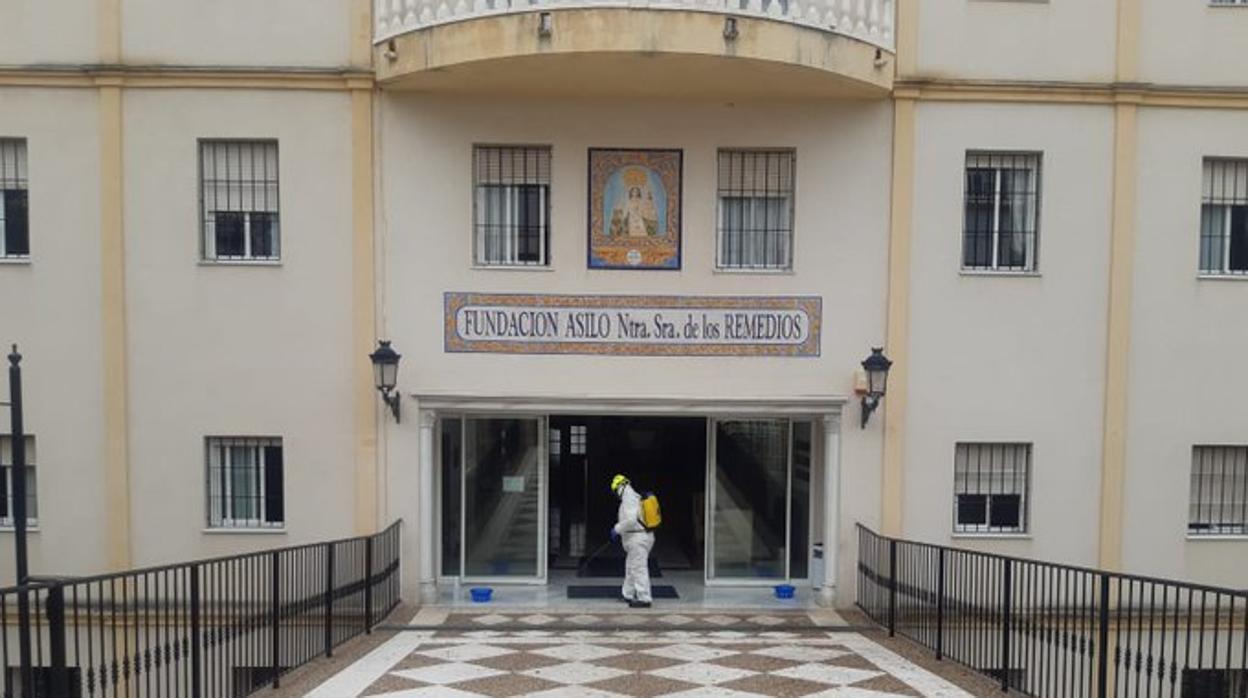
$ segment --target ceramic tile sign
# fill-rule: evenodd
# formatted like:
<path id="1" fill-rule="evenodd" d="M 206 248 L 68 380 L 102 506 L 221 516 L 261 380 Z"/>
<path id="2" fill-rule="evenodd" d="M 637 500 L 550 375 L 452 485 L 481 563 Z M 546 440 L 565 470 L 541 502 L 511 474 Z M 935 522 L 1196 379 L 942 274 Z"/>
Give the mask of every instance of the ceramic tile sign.
<path id="1" fill-rule="evenodd" d="M 687 296 L 514 294 L 449 292 L 444 295 L 444 347 L 449 353 L 544 354 L 584 354 L 634 356 L 754 356 L 811 357 L 820 355 L 822 299 L 816 296 Z"/>
<path id="2" fill-rule="evenodd" d="M 590 148 L 588 159 L 588 267 L 600 269 L 628 269 L 679 270 L 681 266 L 682 176 L 682 150 L 611 149 Z"/>

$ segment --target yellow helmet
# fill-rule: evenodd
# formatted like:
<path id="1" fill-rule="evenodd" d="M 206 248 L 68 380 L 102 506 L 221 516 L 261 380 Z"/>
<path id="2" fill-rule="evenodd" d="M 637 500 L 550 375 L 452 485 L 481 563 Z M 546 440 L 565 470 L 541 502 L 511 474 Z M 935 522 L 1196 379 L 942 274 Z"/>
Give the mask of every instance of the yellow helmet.
<path id="1" fill-rule="evenodd" d="M 629 483 L 629 481 L 627 477 L 621 474 L 617 474 L 612 478 L 611 485 L 611 491 L 616 494 L 623 486 Z"/>

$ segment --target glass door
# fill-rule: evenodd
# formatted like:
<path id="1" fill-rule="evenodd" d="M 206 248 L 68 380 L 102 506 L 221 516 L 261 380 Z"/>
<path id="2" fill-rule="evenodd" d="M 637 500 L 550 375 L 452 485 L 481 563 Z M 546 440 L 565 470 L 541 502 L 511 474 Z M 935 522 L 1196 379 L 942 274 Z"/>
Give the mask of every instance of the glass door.
<path id="1" fill-rule="evenodd" d="M 809 423 L 778 419 L 721 419 L 713 421 L 708 478 L 710 501 L 708 517 L 707 581 L 770 582 L 805 576 L 809 535 L 810 487 Z"/>
<path id="2" fill-rule="evenodd" d="M 463 419 L 462 518 L 461 570 L 464 580 L 530 581 L 545 582 L 545 511 L 546 503 L 544 418 L 534 417 L 469 417 Z"/>

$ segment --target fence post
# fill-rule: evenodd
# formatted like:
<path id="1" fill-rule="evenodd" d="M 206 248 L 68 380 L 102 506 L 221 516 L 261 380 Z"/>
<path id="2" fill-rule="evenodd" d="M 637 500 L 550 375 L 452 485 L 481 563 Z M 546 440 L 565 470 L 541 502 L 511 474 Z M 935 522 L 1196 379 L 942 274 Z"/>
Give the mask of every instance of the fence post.
<path id="1" fill-rule="evenodd" d="M 365 634 L 371 634 L 372 624 L 373 573 L 373 539 L 370 535 L 366 540 L 365 563 Z"/>
<path id="2" fill-rule="evenodd" d="M 945 601 L 945 550 L 942 546 L 938 551 L 937 609 L 936 657 L 938 661 L 943 659 L 943 648 Z"/>
<path id="3" fill-rule="evenodd" d="M 271 667 L 272 677 L 271 684 L 274 689 L 280 687 L 280 599 L 280 551 L 274 551 L 271 555 L 271 650 Z"/>
<path id="4" fill-rule="evenodd" d="M 1101 579 L 1100 608 L 1098 633 L 1097 680 L 1097 690 L 1096 694 L 1098 698 L 1106 698 L 1108 689 L 1108 651 L 1110 615 L 1109 609 L 1111 596 L 1110 591 L 1110 576 L 1102 572 Z"/>
<path id="5" fill-rule="evenodd" d="M 52 696 L 70 696 L 66 663 L 66 648 L 64 594 L 63 586 L 58 583 L 48 588 L 47 615 L 49 638 L 49 655 L 51 666 L 51 680 L 50 691 Z"/>
<path id="6" fill-rule="evenodd" d="M 325 580 L 326 586 L 326 591 L 324 605 L 325 620 L 324 637 L 326 657 L 332 657 L 333 643 L 333 614 L 334 596 L 335 545 L 331 541 L 327 546 L 326 560 L 327 560 Z"/>
<path id="7" fill-rule="evenodd" d="M 889 576 L 889 600 L 888 621 L 889 637 L 895 636 L 896 618 L 897 574 L 897 541 L 890 538 L 889 543 L 890 573 Z"/>
<path id="8" fill-rule="evenodd" d="M 200 587 L 200 568 L 199 564 L 192 564 L 189 570 L 190 578 L 190 636 L 191 688 L 192 698 L 201 698 L 202 692 L 201 657 L 201 621 L 200 614 L 201 610 Z"/>
<path id="9" fill-rule="evenodd" d="M 1002 692 L 1008 692 L 1010 685 L 1010 641 L 1012 613 L 1012 573 L 1013 567 L 1011 559 L 1007 558 L 1004 561 L 1002 599 L 1003 608 L 1002 617 L 1001 657 L 1001 688 Z"/>

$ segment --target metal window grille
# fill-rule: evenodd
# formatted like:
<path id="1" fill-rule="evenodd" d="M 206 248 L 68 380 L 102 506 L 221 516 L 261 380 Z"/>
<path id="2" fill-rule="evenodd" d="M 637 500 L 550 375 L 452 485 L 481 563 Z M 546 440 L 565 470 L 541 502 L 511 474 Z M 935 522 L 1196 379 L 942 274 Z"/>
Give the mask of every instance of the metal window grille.
<path id="1" fill-rule="evenodd" d="M 200 140 L 200 181 L 203 259 L 211 261 L 268 261 L 280 259 L 279 182 L 278 142 L 271 140 Z"/>
<path id="2" fill-rule="evenodd" d="M 1023 443 L 957 443 L 955 451 L 955 480 L 954 511 L 956 532 L 989 533 L 1014 533 L 1027 531 L 1029 496 L 1028 491 L 1031 461 L 1031 445 Z"/>
<path id="3" fill-rule="evenodd" d="M 24 258 L 29 256 L 29 233 L 27 163 L 26 141 L 22 139 L 0 139 L 0 258 Z"/>
<path id="4" fill-rule="evenodd" d="M 283 467 L 283 451 L 281 438 L 257 438 L 209 437 L 207 443 L 208 526 L 216 528 L 275 528 L 284 526 Z"/>
<path id="5" fill-rule="evenodd" d="M 8 435 L 0 435 L 0 527 L 10 527 L 14 525 L 13 508 L 13 476 L 12 437 Z M 34 435 L 26 435 L 26 509 L 28 526 L 36 526 L 38 522 L 37 495 L 37 473 L 36 468 L 37 458 Z"/>
<path id="6" fill-rule="evenodd" d="M 968 152 L 966 156 L 966 175 L 964 199 L 963 268 L 971 270 L 1030 272 L 1037 268 L 1037 246 L 1041 181 L 1041 155 L 1036 153 Z"/>
<path id="7" fill-rule="evenodd" d="M 1248 446 L 1194 446 L 1193 451 L 1188 532 L 1194 535 L 1248 535 Z"/>
<path id="8" fill-rule="evenodd" d="M 551 160 L 551 148 L 544 146 L 474 146 L 474 218 L 475 262 L 480 265 L 523 266 L 546 266 L 549 262 Z"/>
<path id="9" fill-rule="evenodd" d="M 1200 269 L 1202 274 L 1235 275 L 1248 274 L 1248 160 L 1206 158 L 1204 162 L 1202 191 Z"/>
<path id="10" fill-rule="evenodd" d="M 784 270 L 792 268 L 792 250 L 794 207 L 795 154 L 793 150 L 726 150 L 719 150 L 718 163 L 717 266 L 722 269 Z"/>

